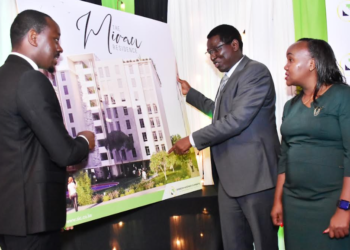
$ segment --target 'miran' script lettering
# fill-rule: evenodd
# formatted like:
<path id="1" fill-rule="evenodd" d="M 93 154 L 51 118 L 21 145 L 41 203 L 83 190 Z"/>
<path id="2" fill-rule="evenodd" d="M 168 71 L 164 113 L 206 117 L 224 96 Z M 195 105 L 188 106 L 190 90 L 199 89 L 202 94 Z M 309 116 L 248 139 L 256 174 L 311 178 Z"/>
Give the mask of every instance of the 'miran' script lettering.
<path id="1" fill-rule="evenodd" d="M 110 40 L 116 43 L 117 44 L 120 42 L 126 43 L 129 45 L 134 46 L 139 49 L 142 43 L 143 42 L 139 42 L 136 38 L 132 37 L 130 38 L 126 36 L 122 36 L 121 34 L 114 34 L 114 31 L 111 36 L 112 17 L 111 14 L 107 14 L 103 20 L 97 32 L 92 29 L 89 30 L 89 24 L 91 13 L 91 11 L 90 11 L 77 19 L 76 26 L 77 29 L 80 30 L 79 25 L 80 20 L 86 17 L 84 35 L 84 48 L 85 50 L 90 34 L 92 33 L 96 36 L 99 34 L 106 20 L 110 20 L 108 21 L 110 22 L 107 21 L 106 24 L 108 28 L 107 41 L 107 47 L 110 54 L 112 54 L 110 50 Z"/>

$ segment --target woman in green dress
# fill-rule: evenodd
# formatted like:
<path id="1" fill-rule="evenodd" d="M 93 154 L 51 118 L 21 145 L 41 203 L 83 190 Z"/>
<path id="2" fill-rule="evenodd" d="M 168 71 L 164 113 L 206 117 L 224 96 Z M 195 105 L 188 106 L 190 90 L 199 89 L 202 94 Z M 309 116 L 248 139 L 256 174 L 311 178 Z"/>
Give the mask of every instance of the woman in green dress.
<path id="1" fill-rule="evenodd" d="M 287 62 L 285 66 L 287 86 L 300 86 L 303 91 L 285 104 L 281 128 L 282 140 L 281 153 L 279 161 L 279 173 L 276 188 L 274 204 L 271 214 L 274 225 L 284 224 L 286 250 L 341 250 L 350 249 L 349 227 L 350 217 L 349 203 L 350 199 L 350 87 L 345 84 L 345 80 L 338 67 L 331 47 L 325 41 L 314 39 L 302 39 L 289 47 L 287 51 Z"/>

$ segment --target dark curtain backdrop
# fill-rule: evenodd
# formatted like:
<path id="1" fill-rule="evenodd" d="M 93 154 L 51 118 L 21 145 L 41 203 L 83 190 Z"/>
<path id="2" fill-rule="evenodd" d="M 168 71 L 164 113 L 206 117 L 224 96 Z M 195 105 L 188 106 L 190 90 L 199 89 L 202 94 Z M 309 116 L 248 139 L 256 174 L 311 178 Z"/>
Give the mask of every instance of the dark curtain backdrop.
<path id="1" fill-rule="evenodd" d="M 163 22 L 167 23 L 167 16 L 168 0 L 135 0 L 135 14 L 141 16 L 149 18 Z"/>
<path id="2" fill-rule="evenodd" d="M 102 5 L 102 0 L 82 0 L 85 2 L 91 3 L 99 5 Z"/>

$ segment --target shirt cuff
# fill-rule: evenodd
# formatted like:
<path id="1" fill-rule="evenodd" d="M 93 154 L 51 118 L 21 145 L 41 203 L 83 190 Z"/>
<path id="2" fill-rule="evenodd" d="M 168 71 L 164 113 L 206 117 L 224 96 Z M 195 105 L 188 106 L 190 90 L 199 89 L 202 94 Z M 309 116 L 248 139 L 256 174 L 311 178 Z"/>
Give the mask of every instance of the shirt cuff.
<path id="1" fill-rule="evenodd" d="M 192 147 L 196 147 L 195 144 L 195 142 L 194 142 L 192 134 L 190 134 L 189 137 L 190 142 L 192 146 Z"/>
<path id="2" fill-rule="evenodd" d="M 89 142 L 87 138 L 83 135 L 78 135 L 78 137 L 81 137 L 84 138 L 87 142 L 89 146 Z"/>

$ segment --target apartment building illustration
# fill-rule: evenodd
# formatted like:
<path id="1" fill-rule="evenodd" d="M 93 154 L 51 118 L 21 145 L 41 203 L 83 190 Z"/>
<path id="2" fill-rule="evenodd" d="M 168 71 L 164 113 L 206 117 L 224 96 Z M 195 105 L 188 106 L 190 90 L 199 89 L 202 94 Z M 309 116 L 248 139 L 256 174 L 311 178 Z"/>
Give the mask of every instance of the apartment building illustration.
<path id="1" fill-rule="evenodd" d="M 171 146 L 170 135 L 163 103 L 161 91 L 162 84 L 158 76 L 155 65 L 151 59 L 123 60 L 119 58 L 108 60 L 100 60 L 93 54 L 67 56 L 68 70 L 57 71 L 52 82 L 61 105 L 63 118 L 67 129 L 72 137 L 76 137 L 79 131 L 90 130 L 96 133 L 96 146 L 94 151 L 90 153 L 88 161 L 85 168 L 94 173 L 97 179 L 107 178 L 105 168 L 109 168 L 109 172 L 114 178 L 126 174 L 125 166 L 136 168 L 147 167 L 152 154 L 161 150 L 168 151 Z M 123 146 L 123 141 L 117 141 L 117 146 L 113 148 L 107 143 L 113 134 L 117 140 L 125 140 L 125 134 L 134 145 L 130 148 Z"/>

